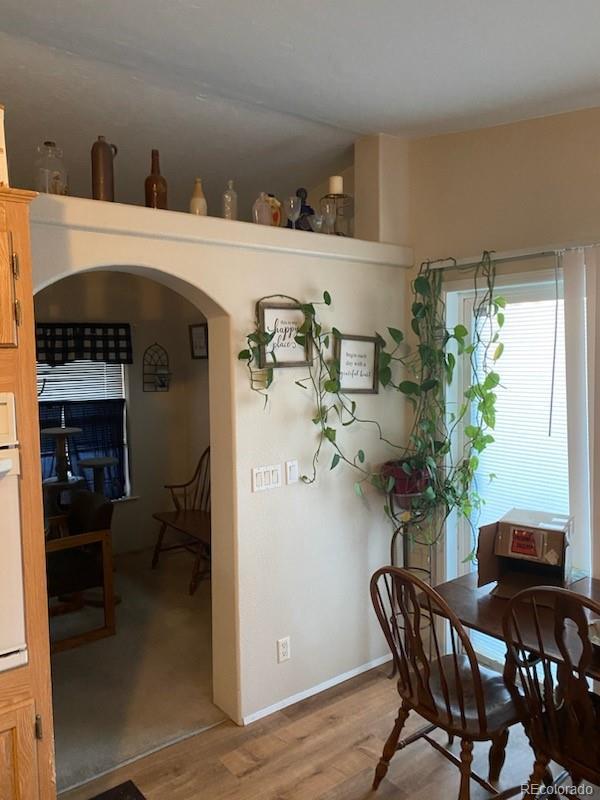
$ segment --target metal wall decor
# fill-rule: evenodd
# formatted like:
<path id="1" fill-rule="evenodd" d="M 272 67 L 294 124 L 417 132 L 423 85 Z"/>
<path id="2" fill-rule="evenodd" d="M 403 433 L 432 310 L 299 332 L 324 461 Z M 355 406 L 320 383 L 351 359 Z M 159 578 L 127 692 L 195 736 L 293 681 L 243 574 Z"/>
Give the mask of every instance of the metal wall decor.
<path id="1" fill-rule="evenodd" d="M 169 367 L 169 357 L 167 351 L 159 343 L 154 343 L 145 350 L 143 360 L 143 392 L 164 392 L 169 391 L 171 373 Z"/>

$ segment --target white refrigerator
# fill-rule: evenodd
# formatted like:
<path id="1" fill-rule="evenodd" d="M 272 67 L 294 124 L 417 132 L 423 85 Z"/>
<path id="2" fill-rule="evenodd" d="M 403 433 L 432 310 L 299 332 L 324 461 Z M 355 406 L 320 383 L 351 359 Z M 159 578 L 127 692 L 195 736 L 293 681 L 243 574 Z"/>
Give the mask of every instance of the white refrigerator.
<path id="1" fill-rule="evenodd" d="M 9 393 L 0 393 L 0 672 L 28 663 L 25 623 L 19 494 L 20 463 L 14 406 L 14 396 Z"/>

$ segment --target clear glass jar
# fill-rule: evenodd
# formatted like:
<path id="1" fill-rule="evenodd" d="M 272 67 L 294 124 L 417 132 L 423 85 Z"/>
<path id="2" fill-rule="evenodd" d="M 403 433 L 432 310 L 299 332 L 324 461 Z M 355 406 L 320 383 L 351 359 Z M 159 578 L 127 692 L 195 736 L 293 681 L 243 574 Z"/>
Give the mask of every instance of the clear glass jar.
<path id="1" fill-rule="evenodd" d="M 40 192 L 45 193 L 63 195 L 68 195 L 68 179 L 66 169 L 62 160 L 63 154 L 62 150 L 52 141 L 46 141 L 37 147 L 38 157 L 35 162 L 35 189 Z"/>
<path id="2" fill-rule="evenodd" d="M 265 192 L 261 192 L 259 196 L 253 205 L 253 221 L 258 224 L 269 225 L 273 225 L 273 217 L 271 205 L 268 197 Z"/>

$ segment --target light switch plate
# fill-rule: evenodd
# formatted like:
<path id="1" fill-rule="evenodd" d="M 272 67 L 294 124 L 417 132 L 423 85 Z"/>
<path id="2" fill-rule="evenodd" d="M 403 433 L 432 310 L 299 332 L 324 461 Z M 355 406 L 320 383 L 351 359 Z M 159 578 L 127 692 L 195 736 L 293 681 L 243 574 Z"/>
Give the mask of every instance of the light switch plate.
<path id="1" fill-rule="evenodd" d="M 256 467 L 252 468 L 252 491 L 257 492 L 272 489 L 280 488 L 282 484 L 282 475 L 281 464 L 269 465 Z"/>
<path id="2" fill-rule="evenodd" d="M 299 478 L 299 467 L 298 460 L 290 460 L 286 462 L 286 483 L 289 485 L 298 482 Z"/>

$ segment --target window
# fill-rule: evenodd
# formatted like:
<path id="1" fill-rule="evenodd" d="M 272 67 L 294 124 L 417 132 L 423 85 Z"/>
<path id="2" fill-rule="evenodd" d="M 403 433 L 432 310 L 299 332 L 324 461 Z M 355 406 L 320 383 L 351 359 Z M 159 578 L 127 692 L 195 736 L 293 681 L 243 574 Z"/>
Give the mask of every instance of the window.
<path id="1" fill-rule="evenodd" d="M 71 474 L 85 476 L 89 489 L 93 488 L 91 470 L 81 468 L 78 463 L 83 459 L 108 455 L 116 459 L 115 465 L 105 469 L 104 493 L 111 499 L 117 499 L 129 494 L 124 365 L 95 361 L 79 360 L 52 367 L 37 363 L 37 379 L 39 402 L 40 427 L 54 427 L 63 425 L 82 428 L 81 433 L 68 438 L 68 451 Z M 43 479 L 54 475 L 54 440 L 49 437 L 41 436 Z"/>
<path id="2" fill-rule="evenodd" d="M 556 512 L 562 514 L 569 514 L 567 423 L 564 323 L 564 304 L 561 296 L 556 302 L 554 282 L 498 290 L 506 299 L 505 322 L 500 335 L 505 348 L 497 367 L 502 381 L 497 393 L 497 425 L 492 434 L 495 440 L 481 455 L 476 477 L 478 491 L 484 503 L 482 509 L 474 514 L 472 522 L 474 528 L 497 520 L 513 507 Z M 504 644 L 474 632 L 472 638 L 475 647 L 485 657 L 494 661 L 504 661 Z M 464 521 L 458 529 L 458 556 L 456 561 L 460 564 L 473 547 L 473 533 Z M 464 324 L 471 330 L 474 324 L 470 310 L 473 306 L 467 294 L 462 294 L 458 302 L 458 312 Z M 476 569 L 476 564 L 463 565 L 463 569 Z M 554 370 L 554 391 L 551 406 L 553 366 Z M 554 361 L 555 323 L 556 327 L 556 357 Z"/>

